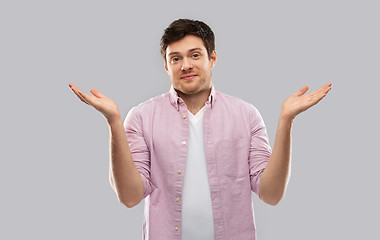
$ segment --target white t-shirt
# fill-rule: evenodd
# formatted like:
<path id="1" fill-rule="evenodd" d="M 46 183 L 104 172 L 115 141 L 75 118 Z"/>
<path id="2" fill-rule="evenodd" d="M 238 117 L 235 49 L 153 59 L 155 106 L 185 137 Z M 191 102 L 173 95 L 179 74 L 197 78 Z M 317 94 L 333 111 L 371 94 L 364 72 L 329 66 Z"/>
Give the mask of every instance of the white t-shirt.
<path id="1" fill-rule="evenodd" d="M 189 128 L 188 150 L 186 166 L 184 173 L 184 178 L 182 202 L 182 240 L 214 240 L 214 227 L 212 210 L 210 189 L 207 172 L 203 133 L 203 122 L 204 108 L 202 108 L 195 116 L 188 110 Z"/>

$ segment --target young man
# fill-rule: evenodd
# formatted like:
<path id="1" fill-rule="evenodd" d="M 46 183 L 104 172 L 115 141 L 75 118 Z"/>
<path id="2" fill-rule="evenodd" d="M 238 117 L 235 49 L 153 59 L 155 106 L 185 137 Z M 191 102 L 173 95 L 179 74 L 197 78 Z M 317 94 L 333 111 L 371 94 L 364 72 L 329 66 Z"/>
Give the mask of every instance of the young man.
<path id="1" fill-rule="evenodd" d="M 255 230 L 252 207 L 251 191 L 255 192 L 266 203 L 276 205 L 284 195 L 289 177 L 291 145 L 291 131 L 293 120 L 298 114 L 319 102 L 331 88 L 331 84 L 327 84 L 315 92 L 305 95 L 308 87 L 303 87 L 284 101 L 280 115 L 273 152 L 269 144 L 265 126 L 260 114 L 254 106 L 239 99 L 216 91 L 211 80 L 211 71 L 217 60 L 213 32 L 204 22 L 185 19 L 179 19 L 170 24 L 163 34 L 161 41 L 161 51 L 172 86 L 169 92 L 134 107 L 127 115 L 124 125 L 116 103 L 95 89 L 91 89 L 92 96 L 83 92 L 73 84 L 68 84 L 80 99 L 100 111 L 107 119 L 110 131 L 110 182 L 120 201 L 128 207 L 133 207 L 145 199 L 146 214 L 143 227 L 144 239 L 205 239 L 228 240 L 255 239 Z"/>

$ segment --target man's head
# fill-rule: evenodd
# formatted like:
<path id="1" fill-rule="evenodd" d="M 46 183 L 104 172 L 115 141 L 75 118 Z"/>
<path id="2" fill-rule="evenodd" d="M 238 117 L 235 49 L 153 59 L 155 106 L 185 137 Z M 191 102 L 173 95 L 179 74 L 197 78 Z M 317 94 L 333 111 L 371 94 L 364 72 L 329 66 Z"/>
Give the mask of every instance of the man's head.
<path id="1" fill-rule="evenodd" d="M 184 94 L 208 94 L 211 87 L 211 70 L 214 66 L 216 61 L 216 56 L 214 39 L 214 35 L 211 29 L 203 22 L 185 19 L 179 19 L 170 24 L 163 34 L 161 41 L 161 51 L 165 64 L 165 68 L 170 78 L 172 84 L 175 89 Z"/>
<path id="2" fill-rule="evenodd" d="M 202 39 L 204 45 L 207 50 L 208 56 L 210 58 L 212 53 L 215 49 L 215 39 L 214 34 L 210 27 L 202 21 L 186 19 L 179 19 L 172 22 L 165 30 L 160 42 L 161 49 L 161 53 L 166 65 L 167 61 L 166 54 L 167 46 L 172 43 L 182 39 L 188 35 L 193 35 L 198 37 Z"/>

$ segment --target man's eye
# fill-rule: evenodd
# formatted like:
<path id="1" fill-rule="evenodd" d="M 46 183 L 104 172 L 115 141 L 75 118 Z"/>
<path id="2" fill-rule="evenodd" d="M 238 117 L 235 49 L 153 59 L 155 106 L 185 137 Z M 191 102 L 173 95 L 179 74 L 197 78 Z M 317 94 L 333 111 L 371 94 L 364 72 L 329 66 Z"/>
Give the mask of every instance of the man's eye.
<path id="1" fill-rule="evenodd" d="M 194 59 L 195 58 L 197 58 L 201 55 L 197 53 L 193 54 Z"/>
<path id="2" fill-rule="evenodd" d="M 172 60 L 172 62 L 176 62 L 180 60 L 179 57 L 173 57 Z"/>

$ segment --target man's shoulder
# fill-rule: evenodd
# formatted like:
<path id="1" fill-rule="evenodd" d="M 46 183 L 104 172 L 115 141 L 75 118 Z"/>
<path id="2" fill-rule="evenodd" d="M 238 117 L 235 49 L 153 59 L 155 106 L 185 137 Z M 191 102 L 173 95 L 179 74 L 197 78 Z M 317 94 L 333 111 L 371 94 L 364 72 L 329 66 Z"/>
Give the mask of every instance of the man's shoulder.
<path id="1" fill-rule="evenodd" d="M 246 120 L 251 122 L 255 122 L 262 119 L 261 115 L 259 111 L 253 104 L 246 101 L 238 97 L 216 91 L 216 99 L 215 106 L 218 106 L 219 111 L 221 111 L 225 113 L 232 113 L 232 115 L 238 118 L 243 121 Z"/>
<path id="2" fill-rule="evenodd" d="M 148 116 L 150 112 L 151 113 L 152 113 L 159 108 L 161 108 L 166 106 L 171 103 L 170 102 L 169 97 L 169 93 L 167 92 L 160 95 L 158 95 L 136 105 L 130 109 L 127 115 L 127 118 L 139 117 L 143 113 L 144 116 Z"/>
<path id="3" fill-rule="evenodd" d="M 145 101 L 140 103 L 133 108 L 136 108 L 141 109 L 145 109 L 159 106 L 163 104 L 164 103 L 168 103 L 169 99 L 169 92 L 167 92 L 162 94 L 161 94 L 151 98 Z"/>
<path id="4" fill-rule="evenodd" d="M 216 91 L 216 102 L 220 102 L 219 101 L 223 104 L 230 106 L 234 108 L 243 108 L 250 109 L 255 108 L 252 104 L 238 97 L 234 96 L 218 91 Z"/>

